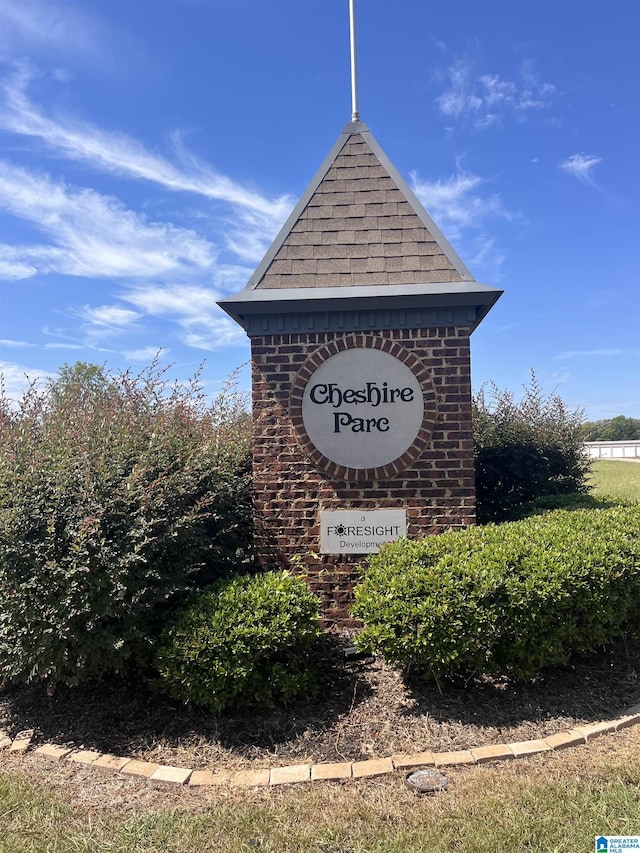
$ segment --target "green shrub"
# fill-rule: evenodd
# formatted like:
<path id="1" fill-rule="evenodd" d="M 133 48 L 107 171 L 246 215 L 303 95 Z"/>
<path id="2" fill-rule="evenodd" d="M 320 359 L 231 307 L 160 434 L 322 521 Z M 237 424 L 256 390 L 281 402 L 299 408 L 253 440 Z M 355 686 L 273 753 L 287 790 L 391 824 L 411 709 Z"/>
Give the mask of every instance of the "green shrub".
<path id="1" fill-rule="evenodd" d="M 100 367 L 82 364 L 63 368 L 59 378 L 42 391 L 32 388 L 18 406 L 0 398 L 0 682 L 10 679 L 62 680 L 71 684 L 106 673 L 144 665 L 161 630 L 165 611 L 181 596 L 227 572 L 248 556 L 250 507 L 249 482 L 250 420 L 240 395 L 229 385 L 212 405 L 206 404 L 195 380 L 189 386 L 170 386 L 154 364 L 136 378 L 128 373 L 112 376 Z"/>
<path id="2" fill-rule="evenodd" d="M 591 464 L 584 453 L 581 433 L 582 411 L 569 411 L 557 394 L 544 396 L 532 372 L 530 384 L 525 388 L 522 400 L 517 403 L 510 392 L 502 391 L 490 382 L 488 393 L 484 386 L 473 398 L 473 418 L 477 513 L 478 521 L 482 523 L 503 521 L 511 516 L 513 508 L 546 495 L 589 491 L 586 482 Z"/>
<path id="3" fill-rule="evenodd" d="M 525 504 L 515 507 L 510 514 L 509 520 L 519 520 L 533 515 L 537 515 L 560 509 L 566 510 L 589 509 L 600 509 L 618 506 L 628 505 L 629 502 L 619 499 L 604 497 L 597 497 L 590 494 L 580 493 L 561 494 L 547 495 Z"/>
<path id="4" fill-rule="evenodd" d="M 318 601 L 301 580 L 285 572 L 270 572 L 263 574 L 224 580 L 197 594 L 172 617 L 165 630 L 156 657 L 156 666 L 159 673 L 158 685 L 175 698 L 207 707 L 217 713 L 227 708 L 266 706 L 289 701 L 308 691 L 313 681 L 309 660 L 309 650 L 318 633 Z"/>
<path id="5" fill-rule="evenodd" d="M 366 625 L 356 642 L 363 651 L 382 654 L 387 660 L 429 678 L 460 674 L 489 673 L 528 677 L 546 666 L 565 663 L 573 653 L 590 651 L 640 624 L 640 504 L 600 510 L 557 511 L 515 522 L 389 544 L 370 559 L 361 584 L 356 587 L 354 613 Z"/>

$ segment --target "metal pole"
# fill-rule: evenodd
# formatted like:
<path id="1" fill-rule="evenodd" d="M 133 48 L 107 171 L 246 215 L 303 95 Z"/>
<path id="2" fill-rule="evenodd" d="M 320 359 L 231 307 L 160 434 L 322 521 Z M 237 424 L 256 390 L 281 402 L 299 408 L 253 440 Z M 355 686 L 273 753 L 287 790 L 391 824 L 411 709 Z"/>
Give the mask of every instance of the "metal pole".
<path id="1" fill-rule="evenodd" d="M 355 22 L 355 0 L 349 0 L 350 24 L 350 38 L 351 60 L 351 82 L 352 104 L 352 121 L 357 122 L 360 118 L 358 107 L 357 74 L 356 39 Z"/>

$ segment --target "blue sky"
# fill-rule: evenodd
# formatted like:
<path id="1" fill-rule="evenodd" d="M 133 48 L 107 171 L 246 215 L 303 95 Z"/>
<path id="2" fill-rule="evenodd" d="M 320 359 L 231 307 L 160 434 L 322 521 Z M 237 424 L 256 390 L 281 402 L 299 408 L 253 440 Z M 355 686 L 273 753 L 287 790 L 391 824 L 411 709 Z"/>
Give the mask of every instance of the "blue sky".
<path id="1" fill-rule="evenodd" d="M 215 300 L 242 287 L 351 115 L 347 0 L 0 0 L 0 367 L 8 394 L 17 395 L 28 377 L 53 375 L 62 364 L 83 360 L 119 369 L 145 367 L 156 352 L 175 378 L 188 379 L 204 360 L 203 381 L 211 393 L 250 356 L 245 333 L 217 308 Z M 583 407 L 588 419 L 640 415 L 640 4 L 629 0 L 357 0 L 360 115 L 478 281 L 505 289 L 505 294 L 471 338 L 474 388 L 489 380 L 517 393 L 534 369 L 545 391 L 556 391 L 571 407 Z"/>

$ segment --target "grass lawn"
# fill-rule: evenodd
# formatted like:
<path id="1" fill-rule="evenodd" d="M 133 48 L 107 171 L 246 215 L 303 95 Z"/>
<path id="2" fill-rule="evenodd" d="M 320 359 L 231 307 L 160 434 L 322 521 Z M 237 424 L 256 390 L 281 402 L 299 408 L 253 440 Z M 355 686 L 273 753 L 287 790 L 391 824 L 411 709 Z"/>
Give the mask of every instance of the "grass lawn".
<path id="1" fill-rule="evenodd" d="M 402 775 L 341 785 L 328 783 L 270 790 L 223 790 L 196 794 L 185 790 L 161 792 L 165 800 L 155 807 L 143 801 L 135 789 L 102 791 L 102 802 L 88 797 L 79 776 L 58 780 L 59 793 L 28 782 L 23 773 L 0 767 L 0 850 L 4 853 L 169 853 L 237 853 L 254 849 L 271 853 L 388 853 L 460 851 L 467 853 L 507 852 L 564 853 L 593 850 L 595 835 L 630 835 L 640 833 L 640 730 L 636 727 L 591 742 L 588 746 L 501 765 L 451 769 L 449 791 L 434 798 L 419 797 L 405 789 Z M 123 786 L 127 783 L 113 780 L 108 784 Z"/>
<path id="2" fill-rule="evenodd" d="M 609 496 L 629 500 L 640 500 L 640 462 L 609 460 L 594 460 L 591 477 L 588 482 L 594 487 L 592 494 L 599 497 Z"/>

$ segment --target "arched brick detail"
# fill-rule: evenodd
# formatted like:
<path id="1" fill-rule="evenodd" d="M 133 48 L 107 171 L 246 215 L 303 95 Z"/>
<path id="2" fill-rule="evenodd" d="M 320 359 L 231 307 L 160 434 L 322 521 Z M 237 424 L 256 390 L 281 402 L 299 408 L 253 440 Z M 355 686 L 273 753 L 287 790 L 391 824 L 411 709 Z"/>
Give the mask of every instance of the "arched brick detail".
<path id="1" fill-rule="evenodd" d="M 419 458 L 428 446 L 438 413 L 438 399 L 430 372 L 420 359 L 396 341 L 378 336 L 349 333 L 320 346 L 310 354 L 297 373 L 291 388 L 289 413 L 296 437 L 301 448 L 315 466 L 333 479 L 349 481 L 384 481 L 394 478 Z M 424 414 L 422 424 L 412 444 L 402 455 L 381 467 L 356 469 L 341 465 L 325 457 L 313 444 L 306 431 L 302 415 L 302 402 L 307 383 L 319 366 L 333 356 L 350 349 L 378 349 L 391 355 L 407 366 L 415 376 L 421 388 L 424 406 Z"/>

